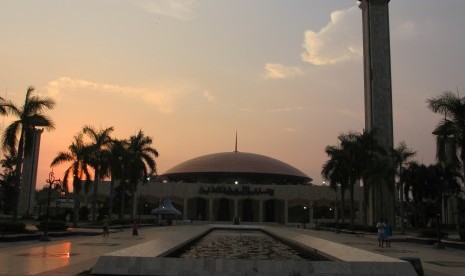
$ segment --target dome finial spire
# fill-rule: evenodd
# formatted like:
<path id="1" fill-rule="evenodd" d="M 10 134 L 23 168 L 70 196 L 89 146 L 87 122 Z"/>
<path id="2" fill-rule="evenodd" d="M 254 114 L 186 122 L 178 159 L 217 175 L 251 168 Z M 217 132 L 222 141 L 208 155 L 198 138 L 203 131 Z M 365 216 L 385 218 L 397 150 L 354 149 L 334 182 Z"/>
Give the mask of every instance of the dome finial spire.
<path id="1" fill-rule="evenodd" d="M 237 147 L 237 131 L 236 129 L 235 143 L 235 152 L 238 152 Z"/>

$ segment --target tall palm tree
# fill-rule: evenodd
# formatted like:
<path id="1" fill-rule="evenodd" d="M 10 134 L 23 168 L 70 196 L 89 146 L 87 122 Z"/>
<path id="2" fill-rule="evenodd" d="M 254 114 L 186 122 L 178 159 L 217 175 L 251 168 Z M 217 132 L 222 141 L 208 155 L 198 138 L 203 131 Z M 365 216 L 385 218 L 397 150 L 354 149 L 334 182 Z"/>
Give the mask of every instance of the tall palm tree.
<path id="1" fill-rule="evenodd" d="M 112 215 L 113 213 L 113 207 L 114 187 L 115 181 L 119 178 L 121 185 L 124 179 L 123 172 L 123 160 L 126 153 L 127 152 L 128 142 L 125 140 L 114 139 L 110 147 L 110 170 L 111 174 L 110 185 L 110 193 L 109 210 L 109 214 Z M 124 191 L 121 192 L 124 194 Z"/>
<path id="2" fill-rule="evenodd" d="M 438 191 L 433 194 L 433 198 L 435 197 L 436 204 L 438 213 L 441 212 L 444 216 L 444 223 L 447 223 L 447 209 L 448 211 L 447 205 L 448 201 L 451 196 L 458 196 L 461 191 L 461 185 L 463 178 L 457 167 L 451 165 L 447 165 L 440 163 L 431 166 L 432 181 L 434 181 L 435 190 Z"/>
<path id="3" fill-rule="evenodd" d="M 445 91 L 439 96 L 427 100 L 428 108 L 434 112 L 443 115 L 444 117 L 435 128 L 433 134 L 437 135 L 437 158 L 442 161 L 449 159 L 451 163 L 455 163 L 455 160 L 460 159 L 462 166 L 462 170 L 465 170 L 464 161 L 465 163 L 465 98 L 461 97 L 457 94 L 450 91 Z M 465 175 L 465 171 L 462 171 L 462 175 Z M 459 155 L 457 158 L 457 151 Z M 447 150 L 448 146 L 450 150 Z"/>
<path id="4" fill-rule="evenodd" d="M 73 137 L 73 142 L 68 148 L 69 152 L 59 152 L 58 154 L 51 163 L 51 167 L 64 163 L 70 163 L 70 166 L 65 171 L 63 179 L 63 185 L 67 187 L 70 176 L 72 176 L 73 193 L 74 201 L 74 210 L 73 227 L 78 227 L 79 212 L 80 206 L 80 194 L 82 190 L 82 185 L 84 181 L 86 187 L 89 186 L 91 177 L 89 172 L 88 163 L 89 148 L 84 145 L 82 133 L 79 133 Z"/>
<path id="5" fill-rule="evenodd" d="M 7 109 L 5 108 L 5 104 L 8 102 L 2 97 L 0 97 L 0 115 L 7 115 Z"/>
<path id="6" fill-rule="evenodd" d="M 400 220 L 401 234 L 405 234 L 404 217 L 404 195 L 403 188 L 404 184 L 403 173 L 402 173 L 405 168 L 406 164 L 415 156 L 416 152 L 412 150 L 408 149 L 407 144 L 402 140 L 397 147 L 393 149 L 392 153 L 394 162 L 396 169 L 396 174 L 399 180 L 400 200 Z"/>
<path id="7" fill-rule="evenodd" d="M 413 216 L 413 223 L 414 227 L 423 226 L 426 222 L 426 204 L 432 193 L 430 187 L 429 187 L 431 183 L 430 178 L 430 171 L 427 166 L 418 163 L 414 161 L 408 163 L 407 167 L 403 170 L 404 188 L 404 195 L 407 202 L 410 203 L 413 208 L 412 212 Z"/>
<path id="8" fill-rule="evenodd" d="M 372 199 L 373 201 L 371 202 L 375 209 L 374 214 L 385 214 L 388 208 L 394 209 L 395 201 L 394 203 L 394 199 L 391 204 L 386 206 L 382 204 L 375 204 L 375 202 L 380 202 L 382 198 L 394 188 L 393 183 L 395 172 L 395 168 L 391 156 L 384 151 L 374 153 L 371 157 L 370 163 L 367 168 L 366 177 L 366 183 L 369 183 L 369 185 L 377 185 L 375 186 L 369 186 L 370 188 Z M 378 218 L 372 217 L 371 219 L 374 223 Z M 394 218 L 389 218 L 394 223 Z"/>
<path id="9" fill-rule="evenodd" d="M 14 168 L 16 163 L 15 159 L 17 154 L 13 152 L 6 152 L 3 159 L 0 160 L 0 167 L 2 168 L 2 172 L 0 174 L 0 187 L 3 191 L 3 202 L 4 200 L 3 211 L 7 214 L 12 212 L 14 208 L 14 182 L 16 178 L 14 174 L 16 169 Z"/>
<path id="10" fill-rule="evenodd" d="M 357 166 L 359 166 L 358 175 L 363 184 L 363 221 L 366 226 L 368 222 L 368 205 L 370 190 L 372 190 L 372 186 L 379 182 L 376 176 L 379 175 L 379 164 L 376 163 L 382 160 L 382 156 L 386 155 L 386 152 L 383 147 L 380 146 L 374 138 L 373 133 L 369 131 L 364 130 L 363 132 L 357 135 L 356 143 L 357 147 L 357 153 L 358 157 Z"/>
<path id="11" fill-rule="evenodd" d="M 2 105 L 5 110 L 11 115 L 15 116 L 17 120 L 13 121 L 5 130 L 2 143 L 3 148 L 17 153 L 16 159 L 15 174 L 16 179 L 15 184 L 15 199 L 16 205 L 13 214 L 13 219 L 16 219 L 18 214 L 18 202 L 21 183 L 21 177 L 24 154 L 26 152 L 32 148 L 32 142 L 30 139 L 28 134 L 37 126 L 43 127 L 47 130 L 54 130 L 54 123 L 48 116 L 43 113 L 47 110 L 53 109 L 55 105 L 55 101 L 53 99 L 46 97 L 33 96 L 34 88 L 31 86 L 27 89 L 24 104 L 20 107 L 18 107 L 10 101 L 3 102 Z"/>
<path id="12" fill-rule="evenodd" d="M 325 163 L 322 168 L 321 173 L 324 179 L 329 181 L 330 187 L 336 191 L 340 186 L 341 204 L 341 215 L 342 223 L 344 223 L 345 217 L 345 192 L 348 188 L 349 184 L 348 172 L 350 169 L 348 165 L 348 160 L 346 154 L 340 146 L 328 146 L 324 149 L 329 158 Z"/>
<path id="13" fill-rule="evenodd" d="M 111 146 L 112 140 L 110 134 L 114 129 L 113 127 L 109 127 L 104 129 L 97 130 L 91 126 L 84 126 L 82 131 L 91 139 L 90 143 L 88 146 L 91 153 L 89 157 L 88 163 L 94 170 L 93 194 L 92 201 L 92 220 L 95 221 L 96 219 L 96 209 L 98 186 L 99 181 L 105 176 L 108 175 L 109 167 L 109 147 Z"/>
<path id="14" fill-rule="evenodd" d="M 156 164 L 155 159 L 159 154 L 157 150 L 151 146 L 153 142 L 151 137 L 145 135 L 141 129 L 136 135 L 130 137 L 128 147 L 126 164 L 127 164 L 126 170 L 128 171 L 128 177 L 133 204 L 132 219 L 136 215 L 137 205 L 136 197 L 137 183 L 141 181 L 141 182 L 145 183 L 150 175 L 156 174 Z"/>
<path id="15" fill-rule="evenodd" d="M 338 137 L 343 152 L 345 156 L 348 168 L 347 171 L 350 209 L 350 222 L 353 226 L 355 217 L 355 208 L 354 191 L 356 182 L 360 179 L 363 169 L 363 164 L 360 158 L 364 150 L 359 147 L 358 141 L 360 134 L 355 132 L 350 132 L 348 133 L 339 135 Z"/>
<path id="16" fill-rule="evenodd" d="M 365 137 L 369 134 L 365 134 L 354 132 L 350 132 L 338 135 L 339 146 L 335 147 L 333 146 L 328 147 L 326 152 L 331 159 L 325 165 L 322 172 L 324 177 L 331 176 L 326 173 L 331 173 L 331 169 L 336 169 L 340 184 L 344 182 L 349 192 L 350 206 L 350 223 L 354 225 L 355 215 L 355 197 L 354 192 L 357 181 L 361 179 L 366 168 L 368 161 L 366 160 L 368 152 L 366 146 L 367 142 Z M 338 166 L 333 168 L 330 167 L 336 165 Z"/>

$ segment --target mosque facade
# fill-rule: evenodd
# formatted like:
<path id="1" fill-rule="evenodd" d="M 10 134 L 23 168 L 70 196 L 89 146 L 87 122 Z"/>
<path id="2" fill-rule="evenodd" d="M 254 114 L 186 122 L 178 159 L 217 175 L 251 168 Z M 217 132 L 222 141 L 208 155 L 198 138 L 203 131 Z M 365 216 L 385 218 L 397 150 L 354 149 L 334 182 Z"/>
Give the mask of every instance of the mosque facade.
<path id="1" fill-rule="evenodd" d="M 340 191 L 335 191 L 328 186 L 315 185 L 311 183 L 312 179 L 304 173 L 291 165 L 270 157 L 253 153 L 240 152 L 236 150 L 232 152 L 224 152 L 205 155 L 188 160 L 175 166 L 156 179 L 138 186 L 137 195 L 137 204 L 143 208 L 141 212 L 146 214 L 148 209 L 156 207 L 165 199 L 169 199 L 177 210 L 182 212 L 181 219 L 186 220 L 196 220 L 216 222 L 238 221 L 256 223 L 274 223 L 287 224 L 308 222 L 317 219 L 330 219 L 341 218 Z M 355 192 L 356 210 L 362 210 L 361 205 L 362 192 L 361 187 L 356 187 Z M 99 193 L 103 196 L 109 194 L 109 185 L 99 185 Z M 346 199 L 346 218 L 348 218 L 348 199 Z M 361 212 L 357 212 L 357 220 L 361 221 Z"/>

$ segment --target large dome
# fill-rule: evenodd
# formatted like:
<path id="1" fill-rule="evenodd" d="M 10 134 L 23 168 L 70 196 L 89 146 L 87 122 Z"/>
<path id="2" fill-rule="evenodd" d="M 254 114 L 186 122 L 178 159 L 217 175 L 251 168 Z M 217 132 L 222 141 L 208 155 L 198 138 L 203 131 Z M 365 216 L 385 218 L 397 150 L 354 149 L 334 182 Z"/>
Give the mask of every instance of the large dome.
<path id="1" fill-rule="evenodd" d="M 306 184 L 311 181 L 310 177 L 294 167 L 279 160 L 259 154 L 240 152 L 230 152 L 216 153 L 197 157 L 181 163 L 168 170 L 163 176 L 172 181 L 193 182 L 220 183 L 235 183 L 233 182 L 260 184 Z"/>

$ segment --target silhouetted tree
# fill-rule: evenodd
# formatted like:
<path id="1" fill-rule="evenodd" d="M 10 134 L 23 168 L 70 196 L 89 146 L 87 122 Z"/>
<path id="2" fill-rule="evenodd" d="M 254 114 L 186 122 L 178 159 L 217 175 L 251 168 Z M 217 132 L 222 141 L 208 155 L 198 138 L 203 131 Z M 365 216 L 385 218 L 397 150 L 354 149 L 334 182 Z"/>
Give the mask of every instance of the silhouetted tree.
<path id="1" fill-rule="evenodd" d="M 55 102 L 53 99 L 46 97 L 33 96 L 34 88 L 31 86 L 27 89 L 24 103 L 20 108 L 10 101 L 3 101 L 1 104 L 2 108 L 10 115 L 12 115 L 17 118 L 5 129 L 5 132 L 3 138 L 3 149 L 18 153 L 17 154 L 15 168 L 15 181 L 14 186 L 15 194 L 14 196 L 15 206 L 13 210 L 13 219 L 17 219 L 19 189 L 21 185 L 21 180 L 22 168 L 24 157 L 24 153 L 29 151 L 32 147 L 31 135 L 28 134 L 37 126 L 43 127 L 47 130 L 51 130 L 54 129 L 54 123 L 44 112 L 49 109 L 53 109 Z"/>

